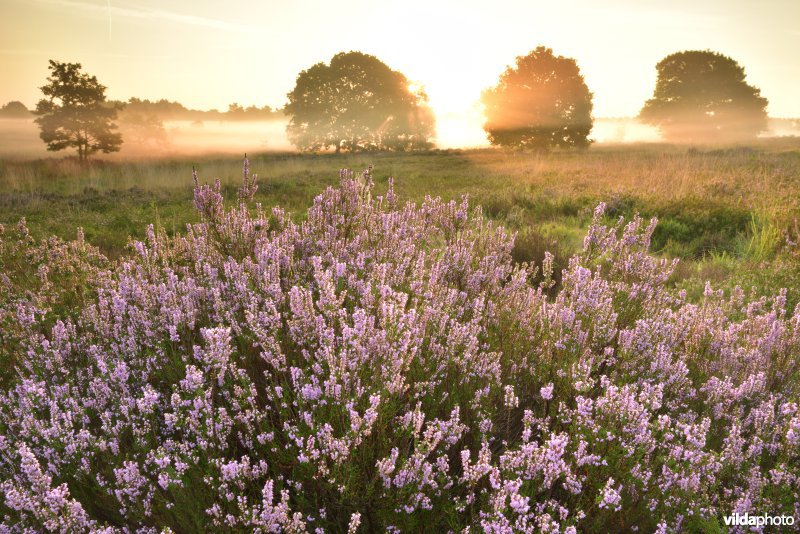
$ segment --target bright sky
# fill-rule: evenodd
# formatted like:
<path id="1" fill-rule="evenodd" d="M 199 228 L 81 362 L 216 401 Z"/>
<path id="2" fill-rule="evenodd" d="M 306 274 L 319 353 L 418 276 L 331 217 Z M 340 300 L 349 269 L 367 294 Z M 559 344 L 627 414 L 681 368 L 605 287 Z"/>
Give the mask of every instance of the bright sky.
<path id="1" fill-rule="evenodd" d="M 37 88 L 46 82 L 48 58 L 79 63 L 108 87 L 108 97 L 125 100 L 131 97 L 177 100 L 190 107 L 226 109 L 229 103 L 282 106 L 300 71 L 341 51 L 357 50 L 372 54 L 426 88 L 438 120 L 439 139 L 451 144 L 483 141 L 478 100 L 483 89 L 494 84 L 505 67 L 540 44 L 553 48 L 556 53 L 575 58 L 595 96 L 595 117 L 634 116 L 653 91 L 656 63 L 669 53 L 689 49 L 711 49 L 729 55 L 745 67 L 749 82 L 759 87 L 768 99 L 771 117 L 800 117 L 800 24 L 800 0 L 565 0 L 561 1 L 513 0 L 411 0 L 390 3 L 372 0 L 305 1 L 183 0 L 0 0 L 0 104 L 17 99 L 32 107 L 41 96 Z"/>

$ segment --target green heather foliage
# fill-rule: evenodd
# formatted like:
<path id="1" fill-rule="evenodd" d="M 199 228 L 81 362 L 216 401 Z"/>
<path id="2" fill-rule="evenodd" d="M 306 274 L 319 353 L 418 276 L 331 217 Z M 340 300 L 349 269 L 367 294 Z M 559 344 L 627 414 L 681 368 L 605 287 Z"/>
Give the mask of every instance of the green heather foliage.
<path id="1" fill-rule="evenodd" d="M 647 254 L 656 224 L 635 216 L 607 225 L 603 205 L 595 209 L 581 251 L 564 261 L 555 290 L 554 256 L 544 253 L 541 266 L 514 263 L 514 237 L 463 201 L 400 202 L 391 184 L 382 195 L 373 188 L 371 172 L 341 171 L 341 184 L 318 195 L 302 223 L 293 222 L 281 209 L 248 208 L 258 185 L 246 166 L 236 204 L 225 206 L 221 186 L 195 183 L 194 200 L 201 220 L 174 237 L 151 226 L 120 260 L 111 263 L 84 241 L 33 240 L 23 223 L 0 232 L 0 354 L 4 370 L 0 403 L 0 509 L 3 531 L 122 532 L 436 531 L 533 532 L 718 531 L 726 514 L 760 511 L 800 516 L 800 412 L 799 401 L 800 312 L 787 309 L 785 290 L 771 297 L 749 297 L 737 287 L 727 296 L 707 285 L 696 303 L 666 285 L 678 263 Z"/>

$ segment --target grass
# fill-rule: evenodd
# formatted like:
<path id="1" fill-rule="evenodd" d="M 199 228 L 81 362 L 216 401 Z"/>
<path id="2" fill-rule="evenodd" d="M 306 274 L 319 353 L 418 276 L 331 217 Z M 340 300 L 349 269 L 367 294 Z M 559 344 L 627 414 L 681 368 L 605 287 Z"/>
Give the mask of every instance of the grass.
<path id="1" fill-rule="evenodd" d="M 776 283 L 798 286 L 796 259 L 784 253 L 785 235 L 800 216 L 800 143 L 795 139 L 775 139 L 744 147 L 698 149 L 663 145 L 598 145 L 586 151 L 536 154 L 495 150 L 441 151 L 419 154 L 302 155 L 290 153 L 264 153 L 251 156 L 251 169 L 260 175 L 260 187 L 255 199 L 266 206 L 280 205 L 300 217 L 317 193 L 338 181 L 338 168 L 360 169 L 374 164 L 377 194 L 385 190 L 388 176 L 393 176 L 399 197 L 419 202 L 427 195 L 456 198 L 465 193 L 490 217 L 520 233 L 513 255 L 520 261 L 540 261 L 546 249 L 555 254 L 557 266 L 579 247 L 592 210 L 600 200 L 607 203 L 609 217 L 658 216 L 660 221 L 652 241 L 654 253 L 683 260 L 673 282 L 692 290 L 708 279 L 722 286 L 752 281 L 748 272 L 757 269 L 765 292 L 776 291 Z M 24 160 L 0 158 L 0 223 L 10 224 L 25 216 L 35 236 L 57 235 L 69 239 L 83 226 L 87 239 L 113 258 L 122 253 L 129 237 L 142 238 L 147 225 L 157 220 L 169 232 L 177 232 L 197 219 L 192 204 L 191 170 L 194 165 L 203 181 L 220 178 L 228 199 L 233 198 L 241 177 L 241 161 L 227 154 L 153 159 L 103 161 L 99 159 L 84 167 L 72 158 Z"/>

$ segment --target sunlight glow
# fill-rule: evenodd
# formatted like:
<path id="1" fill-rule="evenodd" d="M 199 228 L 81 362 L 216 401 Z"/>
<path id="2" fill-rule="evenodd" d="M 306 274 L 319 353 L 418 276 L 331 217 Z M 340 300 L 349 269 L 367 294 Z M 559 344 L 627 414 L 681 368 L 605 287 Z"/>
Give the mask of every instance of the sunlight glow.
<path id="1" fill-rule="evenodd" d="M 489 146 L 486 135 L 482 128 L 483 122 L 483 116 L 480 110 L 476 107 L 467 112 L 439 112 L 434 108 L 437 120 L 436 131 L 436 143 L 441 148 L 471 148 Z"/>

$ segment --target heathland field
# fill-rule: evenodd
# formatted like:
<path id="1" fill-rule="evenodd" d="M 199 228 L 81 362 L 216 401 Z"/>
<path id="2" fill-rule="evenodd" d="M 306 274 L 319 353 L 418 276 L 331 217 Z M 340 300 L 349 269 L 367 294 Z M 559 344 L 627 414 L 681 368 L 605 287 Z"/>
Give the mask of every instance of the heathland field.
<path id="1" fill-rule="evenodd" d="M 528 153 L 491 150 L 345 155 L 249 154 L 249 171 L 259 175 L 257 191 L 239 156 L 77 162 L 70 159 L 5 160 L 0 163 L 0 481 L 2 525 L 9 531 L 122 532 L 594 532 L 722 532 L 746 515 L 786 527 L 800 517 L 800 370 L 799 259 L 800 151 L 795 141 L 775 140 L 751 147 L 691 149 L 656 145 L 596 146 L 584 151 Z"/>
<path id="2" fill-rule="evenodd" d="M 259 175 L 259 187 L 255 200 L 268 208 L 278 204 L 300 220 L 316 195 L 338 181 L 339 168 L 359 170 L 373 164 L 377 192 L 385 191 L 388 177 L 394 177 L 395 189 L 401 199 L 419 202 L 429 195 L 451 200 L 468 194 L 471 205 L 481 205 L 484 213 L 517 233 L 514 259 L 541 261 L 546 249 L 554 254 L 557 267 L 580 248 L 594 208 L 599 202 L 607 203 L 606 217 L 656 216 L 659 220 L 651 245 L 651 253 L 681 260 L 672 282 L 686 287 L 692 295 L 701 291 L 707 279 L 716 285 L 754 285 L 769 294 L 788 286 L 790 303 L 796 302 L 800 269 L 796 261 L 797 220 L 800 216 L 800 146 L 794 138 L 765 140 L 751 147 L 693 148 L 653 144 L 629 145 L 599 145 L 582 152 L 529 153 L 487 149 L 442 151 L 419 154 L 304 155 L 288 153 L 249 154 L 251 170 Z M 140 240 L 151 222 L 171 233 L 184 231 L 186 223 L 199 221 L 192 200 L 191 170 L 195 167 L 202 183 L 220 179 L 226 199 L 234 198 L 241 179 L 241 159 L 227 154 L 166 158 L 101 160 L 82 165 L 73 159 L 0 160 L 0 224 L 12 224 L 24 217 L 34 237 L 54 235 L 71 240 L 81 226 L 88 241 L 113 258 L 122 254 L 130 237 Z"/>
<path id="3" fill-rule="evenodd" d="M 3 3 L 0 97 L 0 534 L 51 532 L 99 534 L 266 533 L 659 534 L 800 532 L 800 112 L 798 64 L 800 1 L 764 2 L 502 2 L 282 2 L 201 2 L 31 0 Z"/>

